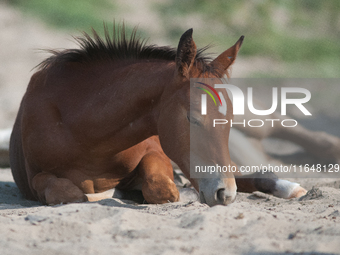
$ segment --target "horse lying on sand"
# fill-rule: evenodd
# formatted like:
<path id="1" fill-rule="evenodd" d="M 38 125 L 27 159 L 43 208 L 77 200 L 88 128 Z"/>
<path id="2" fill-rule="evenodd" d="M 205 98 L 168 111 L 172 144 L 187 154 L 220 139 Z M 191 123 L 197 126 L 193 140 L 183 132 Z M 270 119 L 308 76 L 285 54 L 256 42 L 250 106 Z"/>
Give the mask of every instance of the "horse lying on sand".
<path id="1" fill-rule="evenodd" d="M 194 131 L 197 137 L 209 137 L 209 142 L 195 154 L 200 161 L 211 160 L 221 165 L 232 165 L 228 150 L 229 127 L 209 131 L 214 114 L 206 115 L 207 121 L 201 122 L 189 115 L 189 111 L 201 111 L 190 103 L 190 78 L 222 78 L 234 62 L 243 40 L 243 36 L 232 46 L 212 61 L 202 53 L 207 48 L 197 49 L 192 36 L 192 28 L 185 32 L 180 39 L 177 49 L 166 47 L 148 46 L 141 40 L 136 37 L 136 31 L 127 39 L 123 28 L 111 37 L 106 27 L 104 40 L 94 31 L 92 37 L 85 33 L 83 37 L 77 39 L 81 49 L 71 49 L 60 51 L 52 51 L 53 55 L 41 63 L 37 72 L 32 76 L 20 107 L 10 140 L 10 160 L 13 176 L 21 192 L 26 198 L 36 200 L 49 205 L 64 203 L 80 202 L 104 198 L 107 190 L 114 188 L 122 191 L 140 189 L 147 203 L 163 203 L 179 201 L 180 194 L 175 184 L 170 158 L 176 163 L 198 192 L 201 201 L 211 206 L 219 204 L 225 205 L 233 202 L 236 196 L 236 190 L 250 192 L 258 190 L 286 198 L 300 197 L 307 191 L 295 183 L 281 180 L 270 174 L 261 178 L 255 178 L 257 173 L 244 178 L 236 176 L 231 172 L 214 173 L 212 178 L 190 179 L 190 123 L 196 125 Z M 231 101 L 224 91 L 228 109 L 232 109 Z M 228 111 L 226 119 L 232 120 L 232 111 Z"/>

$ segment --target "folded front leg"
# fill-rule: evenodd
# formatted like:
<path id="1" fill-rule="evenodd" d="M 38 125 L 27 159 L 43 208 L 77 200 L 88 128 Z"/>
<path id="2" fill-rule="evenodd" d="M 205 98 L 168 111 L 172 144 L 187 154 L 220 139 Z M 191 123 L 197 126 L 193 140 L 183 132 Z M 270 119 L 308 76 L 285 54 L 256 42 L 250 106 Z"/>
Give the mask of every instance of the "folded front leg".
<path id="1" fill-rule="evenodd" d="M 32 187 L 37 193 L 38 198 L 41 203 L 49 205 L 72 203 L 77 202 L 83 202 L 88 201 L 83 191 L 73 184 L 69 179 L 63 178 L 59 178 L 52 174 L 44 172 L 41 172 L 33 177 L 32 182 Z"/>
<path id="2" fill-rule="evenodd" d="M 174 182 L 173 171 L 172 166 L 169 159 L 164 155 L 158 152 L 150 152 L 144 156 L 139 164 L 138 169 L 139 173 L 142 178 L 142 192 L 145 199 L 148 203 L 159 204 L 171 202 L 175 202 L 179 200 L 179 193 L 177 188 Z"/>

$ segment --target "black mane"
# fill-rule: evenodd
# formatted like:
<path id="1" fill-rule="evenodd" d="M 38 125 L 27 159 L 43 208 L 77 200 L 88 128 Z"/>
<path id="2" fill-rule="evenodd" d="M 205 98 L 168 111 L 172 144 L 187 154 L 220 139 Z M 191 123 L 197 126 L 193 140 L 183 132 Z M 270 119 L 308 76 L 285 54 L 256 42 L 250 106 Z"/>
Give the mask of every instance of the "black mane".
<path id="1" fill-rule="evenodd" d="M 175 61 L 176 55 L 176 49 L 168 46 L 146 45 L 146 40 L 137 37 L 137 29 L 135 28 L 131 34 L 130 38 L 127 39 L 124 25 L 116 29 L 113 25 L 113 35 L 111 36 L 106 25 L 104 25 L 104 39 L 100 37 L 96 31 L 92 28 L 92 36 L 85 32 L 83 32 L 83 37 L 74 37 L 74 38 L 80 47 L 79 49 L 51 50 L 46 50 L 53 55 L 46 59 L 37 66 L 40 69 L 46 69 L 56 64 L 70 62 L 83 63 L 98 60 L 112 60 L 135 59 L 157 59 L 162 60 Z M 207 46 L 197 50 L 195 61 L 196 66 L 199 65 L 202 72 L 213 72 L 212 68 L 208 64 L 211 59 L 203 52 L 210 47 Z"/>

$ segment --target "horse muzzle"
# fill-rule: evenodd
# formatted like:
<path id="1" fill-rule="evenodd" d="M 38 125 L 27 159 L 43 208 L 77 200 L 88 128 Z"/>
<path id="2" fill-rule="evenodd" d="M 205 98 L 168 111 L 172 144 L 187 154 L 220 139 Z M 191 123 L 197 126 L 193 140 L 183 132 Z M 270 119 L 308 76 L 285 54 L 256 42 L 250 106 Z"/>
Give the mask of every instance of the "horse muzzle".
<path id="1" fill-rule="evenodd" d="M 227 205 L 231 203 L 235 200 L 236 196 L 236 185 L 234 180 L 227 183 L 230 185 L 226 185 L 224 180 L 218 179 L 219 180 L 213 179 L 201 179 L 199 182 L 199 188 L 200 202 L 208 204 L 209 206 L 220 205 Z"/>

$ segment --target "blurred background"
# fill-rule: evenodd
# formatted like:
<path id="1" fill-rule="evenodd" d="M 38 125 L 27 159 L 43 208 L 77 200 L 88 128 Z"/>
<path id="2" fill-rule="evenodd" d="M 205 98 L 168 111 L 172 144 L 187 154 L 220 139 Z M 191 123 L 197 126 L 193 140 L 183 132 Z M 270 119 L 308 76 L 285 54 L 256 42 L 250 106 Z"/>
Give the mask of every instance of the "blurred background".
<path id="1" fill-rule="evenodd" d="M 115 0 L 56 0 L 52 1 L 40 0 L 0 0 L 0 129 L 10 128 L 13 124 L 20 101 L 35 67 L 48 55 L 38 49 L 78 47 L 74 44 L 72 36 L 80 36 L 82 31 L 90 32 L 92 27 L 101 33 L 104 21 L 112 27 L 113 21 L 117 24 L 125 23 L 128 32 L 138 25 L 140 37 L 149 38 L 148 42 L 153 44 L 177 46 L 179 38 L 183 32 L 190 28 L 194 28 L 194 40 L 199 48 L 211 43 L 214 47 L 208 50 L 213 54 L 220 53 L 235 43 L 242 34 L 246 36 L 232 73 L 232 77 L 273 77 L 338 78 L 340 67 L 340 0 L 287 0 L 283 1 L 275 0 L 236 0 L 232 1 L 220 0 Z"/>

